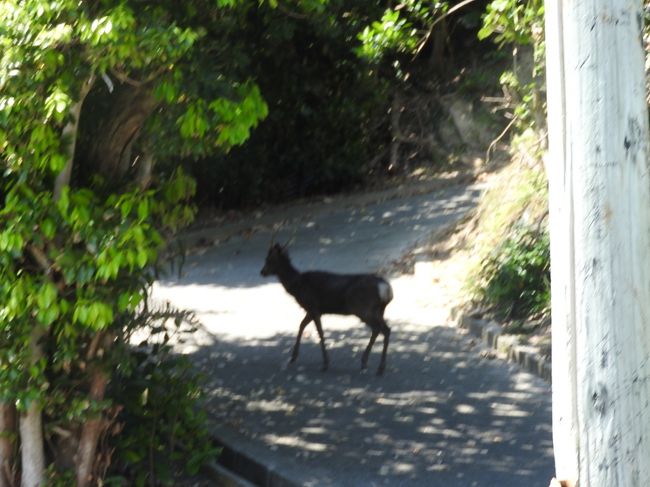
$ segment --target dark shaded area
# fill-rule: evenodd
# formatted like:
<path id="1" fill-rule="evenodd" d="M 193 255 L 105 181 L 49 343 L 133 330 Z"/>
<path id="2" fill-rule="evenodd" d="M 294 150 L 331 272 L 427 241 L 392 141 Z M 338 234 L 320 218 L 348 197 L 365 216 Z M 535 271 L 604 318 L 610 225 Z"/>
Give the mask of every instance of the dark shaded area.
<path id="1" fill-rule="evenodd" d="M 314 194 L 336 193 L 359 185 L 378 169 L 370 160 L 387 144 L 386 111 L 389 105 L 388 86 L 385 80 L 373 75 L 371 68 L 354 54 L 355 38 L 364 25 L 381 16 L 385 6 L 378 2 L 331 2 L 323 13 L 293 17 L 282 10 L 263 7 L 248 9 L 239 29 L 227 39 L 248 55 L 242 62 L 246 75 L 256 80 L 269 107 L 269 116 L 253 133 L 245 145 L 192 164 L 191 170 L 198 180 L 198 198 L 202 205 L 223 208 L 251 207 L 264 202 L 276 203 Z"/>
<path id="2" fill-rule="evenodd" d="M 384 179 L 398 169 L 390 167 L 390 151 L 395 129 L 391 127 L 391 110 L 403 111 L 401 132 L 406 139 L 432 139 L 446 150 L 424 151 L 409 143 L 400 155 L 404 160 L 399 170 L 409 167 L 407 159 L 415 158 L 426 166 L 438 169 L 448 165 L 447 153 L 458 148 L 458 140 L 446 140 L 437 128 L 449 115 L 442 105 L 441 96 L 461 92 L 476 100 L 488 93 L 500 93 L 498 77 L 502 69 L 495 69 L 493 44 L 478 42 L 477 35 L 486 1 L 473 2 L 439 24 L 417 55 L 394 48 L 389 50 L 381 61 L 371 62 L 358 56 L 354 51 L 362 44 L 358 37 L 364 28 L 381 18 L 387 7 L 385 1 L 329 1 L 322 11 L 299 12 L 284 8 L 270 8 L 265 4 L 234 9 L 232 15 L 239 20 L 237 30 L 208 28 L 209 38 L 221 38 L 232 50 L 232 56 L 215 55 L 214 62 L 238 77 L 255 79 L 269 108 L 268 117 L 254 130 L 245 145 L 185 165 L 198 181 L 198 202 L 203 206 L 224 209 L 259 206 L 263 202 L 277 203 L 308 196 L 337 193 L 362 187 L 378 179 Z M 408 19 L 416 29 L 426 33 L 430 21 L 414 18 Z M 408 104 L 426 105 L 427 110 L 409 113 Z M 408 9 L 401 9 L 401 15 L 409 17 Z"/>

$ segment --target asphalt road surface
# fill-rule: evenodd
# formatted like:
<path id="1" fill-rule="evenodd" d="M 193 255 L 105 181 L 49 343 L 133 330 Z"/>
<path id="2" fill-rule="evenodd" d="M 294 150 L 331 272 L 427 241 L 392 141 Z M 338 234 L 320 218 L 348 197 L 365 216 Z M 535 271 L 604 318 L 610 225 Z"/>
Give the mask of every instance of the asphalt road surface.
<path id="1" fill-rule="evenodd" d="M 202 326 L 178 346 L 206 373 L 209 395 L 207 404 L 215 437 L 267 467 L 264 473 L 251 473 L 260 485 L 344 486 L 547 487 L 553 472 L 550 387 L 545 382 L 506 363 L 488 358 L 469 336 L 437 318 L 437 313 L 419 305 L 435 289 L 410 276 L 390 276 L 396 296 L 385 312 L 392 332 L 385 376 L 374 376 L 381 350 L 381 335 L 371 355 L 368 372 L 360 372 L 360 358 L 371 333 L 354 317 L 324 316 L 323 322 L 331 369 L 321 373 L 321 355 L 313 323 L 307 327 L 297 363 L 287 364 L 303 312 L 275 279 L 259 276 L 269 244 L 273 221 L 282 228 L 275 238 L 282 242 L 291 239 L 290 251 L 295 267 L 345 272 L 362 272 L 380 269 L 434 231 L 455 221 L 476 204 L 480 187 L 461 185 L 425 194 L 368 202 L 297 207 L 274 213 L 263 226 L 251 219 L 248 231 L 225 227 L 209 229 L 210 238 L 220 242 L 188 257 L 181 276 L 172 276 L 155 283 L 154 297 L 194 311 Z"/>

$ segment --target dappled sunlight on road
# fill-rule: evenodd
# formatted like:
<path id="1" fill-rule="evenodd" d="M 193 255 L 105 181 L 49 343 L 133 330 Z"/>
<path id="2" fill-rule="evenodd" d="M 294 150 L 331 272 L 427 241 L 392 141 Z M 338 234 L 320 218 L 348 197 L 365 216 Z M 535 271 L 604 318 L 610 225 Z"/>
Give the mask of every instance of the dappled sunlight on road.
<path id="1" fill-rule="evenodd" d="M 502 369 L 508 365 L 481 357 L 468 338 L 459 335 L 456 330 L 443 327 L 423 328 L 404 323 L 394 323 L 387 375 L 382 378 L 359 370 L 360 356 L 368 338 L 367 330 L 360 326 L 336 326 L 325 330 L 331 357 L 331 371 L 320 373 L 320 353 L 315 335 L 305 338 L 298 363 L 286 365 L 294 336 L 281 334 L 252 342 L 241 338 L 219 340 L 219 346 L 198 351 L 194 358 L 209 375 L 210 398 L 207 405 L 217 430 L 224 430 L 227 437 L 235 432 L 253 441 L 274 458 L 294 457 L 304 476 L 313 468 L 317 473 L 323 462 L 336 458 L 338 468 L 359 464 L 367 466 L 378 478 L 395 478 L 404 485 L 423 485 L 444 480 L 453 485 L 486 485 L 479 481 L 485 476 L 521 479 L 519 485 L 536 485 L 529 482 L 531 476 L 547 479 L 550 454 L 550 407 L 547 384 L 533 378 L 516 379 L 527 374 L 514 372 L 511 381 Z M 518 451 L 533 451 L 533 459 L 522 463 Z M 378 349 L 370 359 L 378 360 Z"/>
<path id="2" fill-rule="evenodd" d="M 320 373 L 321 355 L 314 325 L 306 328 L 298 362 L 290 366 L 287 362 L 303 312 L 277 283 L 261 282 L 258 287 L 221 289 L 218 300 L 203 301 L 195 285 L 170 287 L 170 297 L 197 310 L 203 326 L 179 346 L 206 373 L 209 396 L 207 404 L 216 432 L 231 443 L 245 438 L 252 442 L 247 448 L 276 461 L 292 457 L 291 466 L 306 484 L 321 485 L 323 463 L 336 458 L 338 468 L 365 468 L 382 484 L 384 479 L 399 479 L 402 486 L 444 480 L 453 486 L 479 485 L 486 472 L 493 478 L 520 479 L 512 485 L 531 485 L 530 478 L 549 479 L 551 461 L 550 405 L 548 385 L 525 373 L 505 372 L 513 367 L 481 356 L 469 337 L 462 336 L 462 331 L 443 326 L 446 318 L 416 304 L 424 288 L 414 275 L 393 282 L 396 294 L 386 313 L 392 332 L 385 378 L 373 375 L 381 350 L 381 337 L 372 352 L 368 372 L 360 372 L 360 358 L 371 331 L 355 317 L 324 316 L 323 323 L 331 363 L 329 372 Z M 522 451 L 528 460 L 521 461 Z"/>

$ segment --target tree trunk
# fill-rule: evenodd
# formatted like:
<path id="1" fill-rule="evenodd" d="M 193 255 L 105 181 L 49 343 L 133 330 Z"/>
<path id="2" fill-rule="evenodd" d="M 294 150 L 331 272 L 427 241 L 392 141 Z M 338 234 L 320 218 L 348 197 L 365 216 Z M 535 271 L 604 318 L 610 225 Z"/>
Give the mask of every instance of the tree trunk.
<path id="1" fill-rule="evenodd" d="M 451 56 L 447 57 L 445 54 L 446 49 L 449 42 L 449 34 L 446 20 L 443 18 L 437 25 L 432 34 L 432 45 L 430 61 L 433 69 L 442 77 L 446 76 L 453 69 Z"/>
<path id="2" fill-rule="evenodd" d="M 20 416 L 21 463 L 22 469 L 21 486 L 26 487 L 37 487 L 44 484 L 45 465 L 44 444 L 42 425 L 41 404 L 37 401 L 32 401 L 29 405 L 26 412 Z M 83 102 L 93 83 L 93 79 L 90 79 L 81 86 L 79 101 L 70 108 L 71 121 L 62 129 L 62 136 L 69 138 L 69 144 L 67 148 L 67 163 L 56 179 L 53 191 L 55 201 L 59 199 L 64 187 L 69 186 L 76 144 L 80 113 Z M 39 326 L 34 326 L 30 338 L 30 364 L 37 364 L 44 356 L 41 341 L 47 331 Z"/>
<path id="3" fill-rule="evenodd" d="M 57 176 L 54 187 L 53 194 L 54 201 L 58 201 L 61 195 L 63 188 L 69 185 L 71 176 L 75 152 L 77 144 L 79 124 L 83 103 L 94 83 L 94 77 L 91 77 L 81 86 L 79 99 L 75 104 L 71 106 L 69 111 L 71 119 L 62 130 L 61 138 L 66 138 L 70 141 L 66 149 L 67 155 L 67 162 L 63 169 Z"/>
<path id="4" fill-rule="evenodd" d="M 123 177 L 129 169 L 133 161 L 133 147 L 139 136 L 143 125 L 156 107 L 158 103 L 148 86 L 135 87 L 128 85 L 118 86 L 114 94 L 103 96 L 110 96 L 110 109 L 98 118 L 96 114 L 92 114 L 94 118 L 91 133 L 86 135 L 88 146 L 82 148 L 82 156 L 86 164 L 92 165 L 92 173 L 98 173 L 108 178 Z"/>
<path id="5" fill-rule="evenodd" d="M 391 141 L 389 161 L 389 165 L 388 167 L 389 171 L 396 171 L 400 168 L 399 151 L 400 143 L 399 136 L 401 132 L 399 127 L 400 119 L 403 107 L 402 99 L 399 93 L 395 93 L 391 106 L 390 120 L 391 134 Z"/>
<path id="6" fill-rule="evenodd" d="M 39 487 L 44 484 L 45 460 L 43 446 L 42 417 L 39 402 L 33 401 L 30 405 L 25 413 L 21 415 L 20 420 L 21 450 L 22 468 L 21 487 Z"/>
<path id="7" fill-rule="evenodd" d="M 21 487 L 38 487 L 44 484 L 45 461 L 43 432 L 42 425 L 41 404 L 37 401 L 32 401 L 25 412 L 21 414 L 20 419 L 21 459 L 22 472 Z M 30 347 L 31 363 L 34 364 L 41 360 L 43 353 L 41 341 L 45 333 L 44 329 L 39 326 L 34 326 L 30 336 Z"/>
<path id="8" fill-rule="evenodd" d="M 546 31 L 549 149 L 548 160 L 552 274 L 553 364 L 553 430 L 557 479 L 584 487 L 650 486 L 650 327 L 650 171 L 648 157 L 648 114 L 645 102 L 644 56 L 641 44 L 643 20 L 641 1 L 593 0 L 589 2 L 550 0 L 546 3 Z"/>
<path id="9" fill-rule="evenodd" d="M 104 425 L 103 417 L 101 416 L 89 420 L 84 423 L 77 453 L 76 464 L 76 471 L 77 487 L 84 487 L 91 485 L 93 469 L 97 445 L 99 437 Z M 109 377 L 105 372 L 97 368 L 93 373 L 91 387 L 89 396 L 91 401 L 99 401 L 103 400 Z"/>
<path id="10" fill-rule="evenodd" d="M 92 484 L 93 478 L 93 469 L 95 465 L 95 460 L 98 441 L 106 423 L 104 418 L 102 414 L 96 417 L 90 418 L 83 424 L 75 459 L 77 487 L 84 487 Z M 89 399 L 96 402 L 103 401 L 110 376 L 101 368 L 101 364 L 93 364 L 90 384 Z M 99 357 L 104 356 L 112 344 L 115 337 L 112 332 L 99 332 L 93 339 L 89 346 L 86 356 L 86 360 L 91 363 Z"/>
<path id="11" fill-rule="evenodd" d="M 0 487 L 10 487 L 14 484 L 12 472 L 14 464 L 14 449 L 16 433 L 16 412 L 14 404 L 4 402 L 0 404 Z"/>
<path id="12" fill-rule="evenodd" d="M 80 113 L 83 100 L 80 100 L 72 106 L 70 111 L 73 118 L 71 122 L 66 125 L 62 131 L 62 137 L 70 139 L 68 149 L 70 154 L 74 155 L 76 144 Z M 69 185 L 72 171 L 73 161 L 73 157 L 69 157 L 62 171 L 56 177 L 53 195 L 54 201 L 59 201 L 63 188 Z"/>

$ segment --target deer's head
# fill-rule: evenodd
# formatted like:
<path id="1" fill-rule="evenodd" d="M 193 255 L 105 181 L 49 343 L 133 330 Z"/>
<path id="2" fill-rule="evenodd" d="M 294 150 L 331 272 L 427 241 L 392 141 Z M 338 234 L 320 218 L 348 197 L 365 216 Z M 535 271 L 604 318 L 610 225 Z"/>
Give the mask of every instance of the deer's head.
<path id="1" fill-rule="evenodd" d="M 278 275 L 280 271 L 290 265 L 288 253 L 285 246 L 282 246 L 276 243 L 271 246 L 266 257 L 265 263 L 260 272 L 262 276 Z"/>

